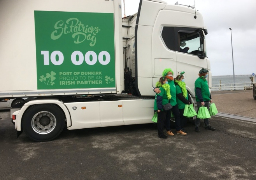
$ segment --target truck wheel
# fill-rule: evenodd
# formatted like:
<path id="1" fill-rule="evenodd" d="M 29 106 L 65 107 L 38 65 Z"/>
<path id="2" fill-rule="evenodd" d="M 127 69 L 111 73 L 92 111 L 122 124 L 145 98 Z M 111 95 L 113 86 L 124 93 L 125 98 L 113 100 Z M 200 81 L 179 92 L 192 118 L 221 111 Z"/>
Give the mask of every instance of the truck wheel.
<path id="1" fill-rule="evenodd" d="M 54 105 L 44 104 L 46 105 L 37 105 L 33 106 L 27 110 L 22 119 L 22 127 L 24 131 L 28 137 L 35 141 L 49 141 L 55 139 L 62 131 L 65 125 L 65 117 L 62 111 L 58 106 Z"/>
<path id="2" fill-rule="evenodd" d="M 256 100 L 256 96 L 254 96 L 254 100 Z"/>

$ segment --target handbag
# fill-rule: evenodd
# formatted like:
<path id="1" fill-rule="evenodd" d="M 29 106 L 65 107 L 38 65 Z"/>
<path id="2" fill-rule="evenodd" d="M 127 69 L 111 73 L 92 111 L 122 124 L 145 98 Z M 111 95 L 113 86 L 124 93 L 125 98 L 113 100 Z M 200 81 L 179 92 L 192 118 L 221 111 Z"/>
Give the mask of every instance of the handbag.
<path id="1" fill-rule="evenodd" d="M 202 107 L 199 108 L 197 116 L 198 119 L 206 119 L 211 118 L 210 114 L 207 107 L 202 106 Z"/>
<path id="2" fill-rule="evenodd" d="M 163 109 L 166 111 L 171 110 L 172 109 L 172 105 L 170 103 L 166 103 L 168 104 L 163 105 Z"/>
<path id="3" fill-rule="evenodd" d="M 190 104 L 189 107 L 189 117 L 188 115 L 189 118 L 193 117 L 197 115 L 196 110 L 195 112 L 193 104 Z"/>
<path id="4" fill-rule="evenodd" d="M 184 113 L 183 116 L 190 118 L 196 116 L 197 114 L 195 110 L 194 109 L 193 104 L 189 104 L 191 105 L 185 105 Z"/>
<path id="5" fill-rule="evenodd" d="M 157 123 L 158 114 L 159 113 L 155 112 L 153 118 L 152 116 L 152 121 L 155 123 Z"/>
<path id="6" fill-rule="evenodd" d="M 215 103 L 211 103 L 210 108 L 210 115 L 213 116 L 219 113 L 218 112 L 218 111 L 216 107 Z"/>
<path id="7" fill-rule="evenodd" d="M 186 104 L 184 110 L 183 116 L 188 116 L 188 115 L 189 111 L 188 113 L 189 109 L 188 111 L 189 105 Z"/>

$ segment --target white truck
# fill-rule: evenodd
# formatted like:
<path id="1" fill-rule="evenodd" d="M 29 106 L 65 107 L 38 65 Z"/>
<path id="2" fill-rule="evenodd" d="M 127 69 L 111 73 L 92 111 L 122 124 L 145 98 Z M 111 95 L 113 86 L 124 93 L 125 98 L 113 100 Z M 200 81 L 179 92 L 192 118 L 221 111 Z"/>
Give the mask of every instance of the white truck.
<path id="1" fill-rule="evenodd" d="M 138 13 L 122 18 L 121 0 L 24 0 L 1 0 L 0 5 L 0 64 L 1 68 L 0 75 L 0 98 L 29 98 L 24 103 L 11 115 L 18 134 L 24 131 L 30 139 L 37 141 L 45 141 L 55 139 L 65 127 L 69 130 L 88 128 L 150 123 L 153 115 L 154 93 L 152 88 L 161 76 L 162 72 L 165 68 L 172 68 L 175 76 L 182 71 L 186 72 L 187 88 L 193 102 L 194 94 L 194 83 L 201 68 L 209 69 L 209 83 L 211 87 L 211 78 L 210 63 L 206 55 L 205 35 L 207 34 L 201 14 L 190 8 L 178 5 L 170 5 L 160 0 L 140 0 Z M 128 96 L 127 92 L 133 94 Z"/>

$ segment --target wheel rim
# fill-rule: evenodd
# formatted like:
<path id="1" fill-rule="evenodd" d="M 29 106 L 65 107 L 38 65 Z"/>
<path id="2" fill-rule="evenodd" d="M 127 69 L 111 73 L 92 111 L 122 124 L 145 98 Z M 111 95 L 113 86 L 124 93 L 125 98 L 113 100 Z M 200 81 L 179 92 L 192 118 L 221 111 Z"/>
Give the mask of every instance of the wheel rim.
<path id="1" fill-rule="evenodd" d="M 33 116 L 31 123 L 32 128 L 36 133 L 41 134 L 48 134 L 52 132 L 55 129 L 56 125 L 56 119 L 54 115 L 51 112 L 47 111 L 41 111 L 39 112 Z"/>

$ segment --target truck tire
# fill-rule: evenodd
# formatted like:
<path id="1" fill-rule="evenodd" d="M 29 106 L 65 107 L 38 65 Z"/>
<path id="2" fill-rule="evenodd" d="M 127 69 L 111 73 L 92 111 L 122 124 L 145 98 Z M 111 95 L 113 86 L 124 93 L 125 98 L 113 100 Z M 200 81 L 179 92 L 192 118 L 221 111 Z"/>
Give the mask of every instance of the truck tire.
<path id="1" fill-rule="evenodd" d="M 22 128 L 23 130 L 29 138 L 35 141 L 49 141 L 54 139 L 62 132 L 64 127 L 65 127 L 65 116 L 63 112 L 58 106 L 50 104 L 46 104 L 42 105 L 37 105 L 33 106 L 26 111 L 22 119 Z"/>
<path id="2" fill-rule="evenodd" d="M 254 96 L 254 100 L 256 100 L 256 96 Z"/>

